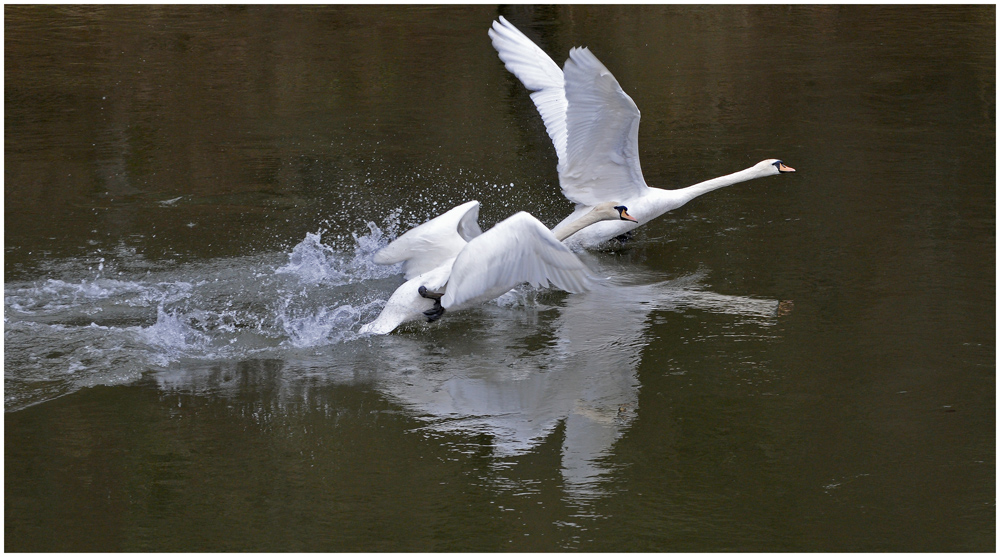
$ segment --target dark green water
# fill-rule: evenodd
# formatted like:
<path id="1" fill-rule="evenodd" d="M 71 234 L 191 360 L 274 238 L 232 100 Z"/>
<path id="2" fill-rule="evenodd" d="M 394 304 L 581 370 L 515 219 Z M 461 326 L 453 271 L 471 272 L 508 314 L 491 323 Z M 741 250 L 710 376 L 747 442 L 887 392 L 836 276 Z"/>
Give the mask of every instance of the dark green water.
<path id="1" fill-rule="evenodd" d="M 5 6 L 4 325 L 5 551 L 996 551 L 995 6 L 803 6 L 313 7 Z M 582 296 L 522 289 L 496 303 L 377 338 L 357 335 L 402 279 L 398 272 L 370 264 L 371 252 L 404 230 L 470 198 L 481 200 L 483 228 L 523 209 L 554 225 L 572 209 L 558 191 L 554 152 L 527 93 L 497 58 L 485 31 L 502 13 L 561 64 L 571 46 L 589 45 L 640 107 L 642 169 L 650 185 L 672 189 L 738 170 L 766 158 L 781 158 L 799 172 L 720 189 L 644 226 L 624 249 L 584 257 L 609 282 Z"/>

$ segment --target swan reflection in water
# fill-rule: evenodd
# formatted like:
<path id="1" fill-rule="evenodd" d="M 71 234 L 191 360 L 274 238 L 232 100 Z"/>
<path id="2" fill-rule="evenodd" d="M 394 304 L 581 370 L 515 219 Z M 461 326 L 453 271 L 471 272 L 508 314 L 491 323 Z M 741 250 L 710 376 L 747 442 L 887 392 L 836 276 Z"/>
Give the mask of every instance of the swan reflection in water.
<path id="1" fill-rule="evenodd" d="M 529 325 L 510 317 L 487 320 L 489 329 L 476 332 L 472 340 L 450 338 L 445 346 L 428 347 L 425 339 L 404 335 L 384 338 L 385 365 L 402 373 L 381 378 L 380 389 L 400 402 L 426 424 L 426 430 L 489 435 L 494 457 L 522 455 L 541 443 L 563 422 L 562 473 L 567 490 L 588 493 L 605 470 L 600 463 L 637 414 L 639 384 L 637 373 L 644 346 L 655 339 L 647 332 L 650 312 L 695 310 L 730 315 L 768 326 L 788 304 L 766 299 L 722 295 L 700 289 L 701 273 L 670 280 L 635 284 L 636 276 L 604 268 L 597 273 L 608 278 L 583 294 L 565 296 L 559 306 L 549 308 L 556 315 L 548 322 Z M 551 311 L 538 306 L 539 322 Z"/>
<path id="2" fill-rule="evenodd" d="M 703 272 L 663 281 L 651 281 L 631 268 L 627 270 L 599 264 L 595 255 L 587 256 L 596 276 L 606 277 L 586 293 L 573 295 L 550 292 L 516 291 L 507 294 L 499 301 L 445 323 L 415 325 L 396 334 L 380 337 L 364 337 L 304 356 L 300 354 L 282 361 L 266 360 L 267 365 L 244 365 L 235 373 L 215 367 L 200 373 L 189 368 L 165 370 L 155 375 L 159 388 L 168 392 L 186 392 L 258 402 L 254 412 L 290 413 L 330 406 L 322 402 L 324 385 L 362 383 L 377 390 L 421 423 L 420 428 L 431 437 L 457 434 L 474 444 L 486 435 L 495 464 L 533 450 L 562 426 L 561 472 L 567 492 L 585 495 L 598 489 L 600 476 L 608 471 L 600 463 L 637 414 L 640 388 L 637 372 L 646 345 L 657 340 L 649 331 L 650 313 L 699 311 L 727 315 L 766 327 L 776 322 L 781 304 L 775 300 L 717 294 L 702 289 Z"/>

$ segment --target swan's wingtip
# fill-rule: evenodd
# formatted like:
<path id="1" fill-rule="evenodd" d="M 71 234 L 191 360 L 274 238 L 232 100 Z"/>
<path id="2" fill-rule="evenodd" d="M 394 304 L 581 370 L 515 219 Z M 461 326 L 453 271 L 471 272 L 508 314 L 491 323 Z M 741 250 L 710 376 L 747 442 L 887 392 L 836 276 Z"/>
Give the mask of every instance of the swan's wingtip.
<path id="1" fill-rule="evenodd" d="M 389 246 L 383 246 L 372 255 L 372 262 L 379 265 L 388 265 L 396 263 L 398 261 L 393 261 L 386 249 Z"/>
<path id="2" fill-rule="evenodd" d="M 502 32 L 506 30 L 517 30 L 504 16 L 500 15 L 497 19 L 492 22 L 490 29 L 488 32 L 492 38 L 494 33 L 498 33 Z"/>

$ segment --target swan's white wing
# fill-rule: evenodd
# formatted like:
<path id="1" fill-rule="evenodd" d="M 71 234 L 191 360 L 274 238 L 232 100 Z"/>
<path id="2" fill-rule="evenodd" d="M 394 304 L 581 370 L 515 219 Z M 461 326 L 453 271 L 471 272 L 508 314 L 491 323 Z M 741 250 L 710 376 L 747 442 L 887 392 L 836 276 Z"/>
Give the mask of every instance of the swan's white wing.
<path id="1" fill-rule="evenodd" d="M 581 292 L 587 290 L 591 279 L 587 267 L 538 220 L 526 212 L 519 212 L 498 224 L 469 243 L 456 257 L 441 305 L 447 308 L 493 299 L 525 281 L 539 288 L 550 284 L 570 292 Z"/>
<path id="2" fill-rule="evenodd" d="M 469 241 L 482 234 L 477 222 L 480 205 L 478 201 L 469 201 L 446 212 L 408 231 L 374 254 L 373 261 L 378 264 L 387 265 L 402 262 L 405 278 L 409 279 L 436 268 L 446 261 L 454 257 L 466 246 Z"/>
<path id="3" fill-rule="evenodd" d="M 623 91 L 615 78 L 599 60 L 586 48 L 573 48 L 564 68 L 565 78 L 565 92 L 568 103 L 567 114 L 567 155 L 559 169 L 560 184 L 565 196 L 576 204 L 589 206 L 610 200 L 627 201 L 648 191 L 640 168 L 638 150 L 638 130 L 640 113 L 632 99 Z"/>
<path id="4" fill-rule="evenodd" d="M 560 163 L 565 162 L 567 136 L 566 129 L 567 100 L 564 91 L 564 81 L 563 72 L 551 58 L 515 27 L 500 15 L 499 21 L 495 21 L 488 33 L 500 58 L 505 64 L 506 69 L 516 76 L 526 88 L 533 92 L 531 97 L 544 123 L 549 136 L 553 143 Z"/>

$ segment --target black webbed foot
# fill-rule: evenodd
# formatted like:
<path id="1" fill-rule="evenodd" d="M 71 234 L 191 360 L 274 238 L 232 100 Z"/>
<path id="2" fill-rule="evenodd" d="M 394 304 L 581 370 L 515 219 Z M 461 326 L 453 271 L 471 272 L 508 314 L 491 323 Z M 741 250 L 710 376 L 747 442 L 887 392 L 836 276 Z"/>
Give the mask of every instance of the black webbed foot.
<path id="1" fill-rule="evenodd" d="M 440 318 L 446 309 L 441 306 L 440 300 L 443 294 L 428 291 L 425 286 L 421 285 L 418 289 L 418 293 L 423 297 L 434 301 L 434 305 L 433 308 L 425 311 L 422 313 L 428 318 L 428 322 L 433 322 Z"/>
<path id="2" fill-rule="evenodd" d="M 430 322 L 436 321 L 438 319 L 444 314 L 445 310 L 441 305 L 439 301 L 435 300 L 435 304 L 433 308 L 429 310 L 424 311 L 423 314 L 427 317 L 427 321 Z"/>
<path id="3" fill-rule="evenodd" d="M 631 230 L 614 238 L 616 240 L 623 245 L 627 243 L 634 235 L 634 231 Z"/>

